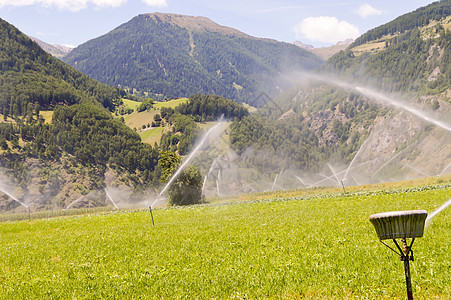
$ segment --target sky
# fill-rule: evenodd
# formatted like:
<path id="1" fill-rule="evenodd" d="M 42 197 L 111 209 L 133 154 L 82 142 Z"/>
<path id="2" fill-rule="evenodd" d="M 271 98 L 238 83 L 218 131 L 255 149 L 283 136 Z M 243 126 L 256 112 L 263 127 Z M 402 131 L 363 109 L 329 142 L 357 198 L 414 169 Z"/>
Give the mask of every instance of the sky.
<path id="1" fill-rule="evenodd" d="M 220 25 L 232 27 L 255 37 L 268 38 L 291 43 L 298 41 L 318 47 L 329 46 L 349 38 L 355 38 L 373 28 L 386 23 L 401 15 L 415 10 L 420 7 L 428 5 L 434 1 L 410 0 L 350 1 L 342 0 L 249 0 L 245 1 L 233 0 L 66 0 L 0 0 L 0 17 L 13 25 L 26 34 L 37 38 L 51 44 L 69 45 L 76 46 L 89 40 L 105 34 L 136 16 L 143 13 L 162 12 L 207 17 Z"/>

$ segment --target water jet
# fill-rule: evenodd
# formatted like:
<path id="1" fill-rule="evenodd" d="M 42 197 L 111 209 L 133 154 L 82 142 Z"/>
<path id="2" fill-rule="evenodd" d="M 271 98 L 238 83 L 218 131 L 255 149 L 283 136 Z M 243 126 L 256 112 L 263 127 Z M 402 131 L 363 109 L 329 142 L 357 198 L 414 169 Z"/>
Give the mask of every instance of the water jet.
<path id="1" fill-rule="evenodd" d="M 221 126 L 223 122 L 222 121 L 223 117 L 221 115 L 221 117 L 218 121 L 218 123 L 209 129 L 191 153 L 178 169 L 176 171 L 169 180 L 162 190 L 157 198 L 151 205 L 151 207 L 157 202 L 161 200 L 164 193 L 167 189 L 180 174 L 183 170 L 189 163 L 201 148 L 204 144 L 209 136 L 213 131 Z"/>

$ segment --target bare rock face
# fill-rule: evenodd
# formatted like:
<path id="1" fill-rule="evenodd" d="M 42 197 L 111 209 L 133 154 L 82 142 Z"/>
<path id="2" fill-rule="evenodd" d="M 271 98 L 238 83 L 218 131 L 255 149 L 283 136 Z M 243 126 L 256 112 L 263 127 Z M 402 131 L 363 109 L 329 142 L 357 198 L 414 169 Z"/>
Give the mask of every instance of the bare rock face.
<path id="1" fill-rule="evenodd" d="M 49 44 L 42 41 L 34 37 L 30 36 L 29 36 L 31 40 L 32 40 L 38 44 L 43 50 L 55 57 L 60 58 L 64 57 L 65 56 L 71 52 L 74 48 L 72 47 L 61 45 L 53 44 Z"/>

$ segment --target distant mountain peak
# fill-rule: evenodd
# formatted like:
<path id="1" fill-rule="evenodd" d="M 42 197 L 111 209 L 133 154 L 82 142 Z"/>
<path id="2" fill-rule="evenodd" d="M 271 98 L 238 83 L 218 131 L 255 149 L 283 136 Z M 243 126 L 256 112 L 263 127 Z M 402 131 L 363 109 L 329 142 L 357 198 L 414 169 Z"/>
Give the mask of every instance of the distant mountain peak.
<path id="1" fill-rule="evenodd" d="M 63 45 L 54 44 L 50 44 L 31 36 L 27 36 L 35 42 L 45 51 L 55 57 L 60 58 L 64 57 L 66 55 L 72 51 L 75 47 L 71 47 Z"/>
<path id="2" fill-rule="evenodd" d="M 297 46 L 304 49 L 309 50 L 315 48 L 314 46 L 309 44 L 305 44 L 300 41 L 296 41 L 293 43 L 296 47 Z"/>
<path id="3" fill-rule="evenodd" d="M 190 31 L 195 31 L 200 32 L 209 31 L 221 33 L 229 35 L 233 35 L 245 37 L 250 37 L 250 36 L 236 29 L 229 27 L 220 25 L 216 23 L 210 19 L 206 17 L 200 16 L 192 16 L 176 14 L 168 13 L 161 13 L 158 12 L 154 13 L 142 14 L 137 17 L 144 18 L 149 18 L 158 21 L 174 24 L 182 28 L 184 28 Z"/>
<path id="4" fill-rule="evenodd" d="M 352 38 L 348 38 L 350 39 L 345 39 L 347 40 L 337 42 L 336 45 L 349 45 L 353 43 L 354 41 L 354 39 Z"/>

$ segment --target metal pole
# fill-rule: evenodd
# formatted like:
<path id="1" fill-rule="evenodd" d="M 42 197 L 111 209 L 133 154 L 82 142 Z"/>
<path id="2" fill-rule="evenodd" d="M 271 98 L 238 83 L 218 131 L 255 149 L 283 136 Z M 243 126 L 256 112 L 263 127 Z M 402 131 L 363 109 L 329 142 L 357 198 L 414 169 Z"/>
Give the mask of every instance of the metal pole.
<path id="1" fill-rule="evenodd" d="M 410 270 L 409 261 L 411 257 L 409 257 L 410 247 L 407 246 L 406 239 L 404 238 L 400 240 L 402 241 L 403 256 L 400 259 L 404 261 L 405 273 L 406 280 L 407 298 L 409 300 L 413 300 L 413 298 L 411 280 Z"/>
<path id="2" fill-rule="evenodd" d="M 154 226 L 154 220 L 151 206 L 149 206 L 150 213 L 151 215 L 152 223 Z"/>
<path id="3" fill-rule="evenodd" d="M 344 194 L 346 195 L 347 194 L 345 188 L 344 183 L 343 185 L 343 181 L 342 179 L 341 184 L 343 188 Z"/>

